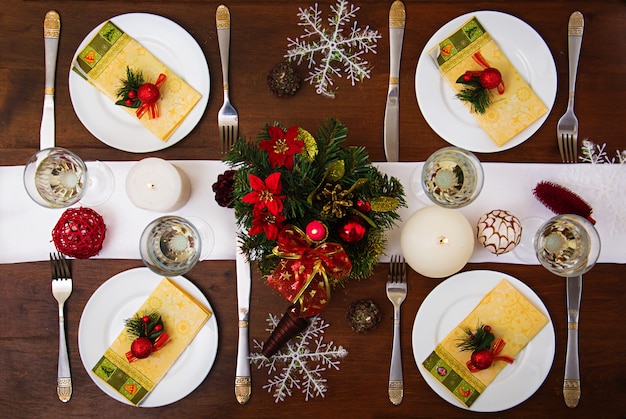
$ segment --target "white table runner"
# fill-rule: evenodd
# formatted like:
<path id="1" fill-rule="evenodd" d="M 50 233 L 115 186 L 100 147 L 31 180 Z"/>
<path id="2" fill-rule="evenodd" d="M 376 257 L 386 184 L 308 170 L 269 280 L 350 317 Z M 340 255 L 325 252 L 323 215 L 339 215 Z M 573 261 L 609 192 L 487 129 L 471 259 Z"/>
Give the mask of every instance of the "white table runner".
<path id="1" fill-rule="evenodd" d="M 535 199 L 531 191 L 537 183 L 543 180 L 554 181 L 573 190 L 585 199 L 594 209 L 593 216 L 602 241 L 599 263 L 626 263 L 626 247 L 621 243 L 626 234 L 626 165 L 592 164 L 537 164 L 515 163 L 483 163 L 485 178 L 483 190 L 477 200 L 461 210 L 473 226 L 481 215 L 495 209 L 507 209 L 523 221 L 529 217 L 551 218 L 554 214 Z M 48 260 L 50 252 L 55 251 L 51 236 L 51 232 L 64 209 L 48 209 L 39 206 L 28 197 L 23 186 L 23 166 L 0 167 L 0 263 L 11 263 Z M 192 161 L 171 161 L 187 173 L 192 186 L 191 198 L 183 208 L 172 213 L 180 216 L 202 218 L 212 227 L 215 245 L 206 259 L 219 260 L 235 260 L 235 223 L 233 210 L 217 206 L 211 186 L 228 167 L 221 161 Z M 115 188 L 110 201 L 93 208 L 104 217 L 107 228 L 103 249 L 95 258 L 118 259 L 140 259 L 138 246 L 140 236 L 147 223 L 164 214 L 135 208 L 125 194 L 125 176 L 136 162 L 107 162 L 115 176 Z M 399 179 L 405 187 L 408 207 L 399 211 L 403 221 L 425 205 L 412 191 L 410 180 L 414 170 L 421 170 L 422 163 L 402 163 L 375 163 L 381 171 Z M 488 252 L 477 243 L 469 263 L 492 262 L 520 264 L 538 263 L 520 259 L 513 253 L 496 256 Z M 387 255 L 400 253 L 401 222 L 388 233 Z M 388 261 L 388 256 L 382 256 L 381 261 Z"/>

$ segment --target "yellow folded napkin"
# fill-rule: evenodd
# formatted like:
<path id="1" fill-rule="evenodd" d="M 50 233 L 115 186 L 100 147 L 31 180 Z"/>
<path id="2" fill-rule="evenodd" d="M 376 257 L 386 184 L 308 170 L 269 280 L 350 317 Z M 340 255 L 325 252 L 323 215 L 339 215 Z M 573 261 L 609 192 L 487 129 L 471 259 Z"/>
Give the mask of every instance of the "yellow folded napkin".
<path id="1" fill-rule="evenodd" d="M 164 329 L 169 334 L 169 340 L 163 346 L 146 358 L 137 360 L 131 363 L 127 360 L 126 355 L 134 338 L 127 333 L 125 329 L 121 332 L 92 370 L 98 376 L 133 404 L 137 406 L 159 382 L 191 342 L 213 313 L 201 305 L 191 296 L 168 278 L 164 278 L 158 285 L 139 309 L 136 314 L 142 316 L 148 313 L 156 311 L 162 317 Z M 133 317 L 133 313 L 129 313 L 129 318 Z"/>
<path id="2" fill-rule="evenodd" d="M 479 324 L 489 325 L 496 339 L 501 338 L 506 343 L 499 355 L 514 358 L 535 336 L 548 322 L 548 318 L 542 313 L 507 281 L 504 279 L 486 295 L 466 318 L 443 339 L 423 363 L 424 367 L 447 389 L 459 400 L 469 407 L 495 378 L 508 364 L 503 361 L 496 361 L 488 368 L 472 373 L 468 368 L 467 364 L 471 356 L 471 351 L 461 351 L 457 346 L 466 334 L 466 329 L 475 330 Z"/>
<path id="3" fill-rule="evenodd" d="M 135 73 L 142 72 L 145 82 L 155 83 L 160 73 L 167 75 L 166 81 L 160 87 L 161 98 L 158 102 L 159 118 L 149 119 L 147 112 L 139 121 L 160 140 L 167 141 L 200 99 L 201 95 L 135 40 L 110 21 L 108 20 L 89 43 L 78 55 L 72 69 L 114 102 L 118 100 L 116 93 L 122 84 L 121 80 L 126 79 L 128 66 Z M 135 109 L 120 106 L 128 111 L 136 119 Z"/>
<path id="4" fill-rule="evenodd" d="M 450 83 L 456 94 L 465 86 L 455 81 L 467 71 L 479 71 L 484 69 L 471 57 L 479 51 L 489 66 L 500 70 L 505 87 L 505 92 L 501 95 L 494 90 L 491 104 L 483 115 L 472 111 L 472 114 L 482 128 L 498 146 L 502 146 L 548 111 L 546 106 L 536 95 L 477 19 L 473 17 L 429 52 L 443 76 Z M 466 103 L 469 111 L 470 105 Z"/>

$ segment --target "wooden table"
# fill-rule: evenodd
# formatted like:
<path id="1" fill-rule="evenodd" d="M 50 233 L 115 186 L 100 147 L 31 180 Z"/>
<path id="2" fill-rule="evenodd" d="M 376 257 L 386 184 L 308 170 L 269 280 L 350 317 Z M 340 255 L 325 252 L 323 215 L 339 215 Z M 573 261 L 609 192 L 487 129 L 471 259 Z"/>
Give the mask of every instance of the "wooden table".
<path id="1" fill-rule="evenodd" d="M 299 391 L 278 405 L 262 387 L 267 381 L 266 371 L 253 369 L 253 396 L 246 406 L 237 405 L 233 391 L 237 334 L 234 261 L 204 261 L 186 276 L 206 294 L 215 309 L 220 331 L 218 356 L 208 378 L 189 396 L 167 407 L 135 410 L 108 397 L 91 381 L 80 361 L 77 338 L 79 320 L 86 302 L 99 285 L 118 272 L 141 265 L 140 260 L 82 260 L 73 262 L 74 291 L 65 308 L 75 393 L 68 404 L 61 404 L 55 392 L 58 329 L 55 302 L 51 295 L 47 261 L 0 266 L 1 317 L 5 320 L 0 332 L 0 410 L 15 417 L 65 416 L 258 417 L 455 417 L 472 415 L 445 402 L 430 389 L 416 368 L 411 346 L 412 322 L 422 300 L 440 282 L 409 272 L 409 297 L 403 307 L 402 342 L 406 393 L 402 405 L 393 407 L 386 394 L 391 347 L 392 308 L 383 291 L 388 267 L 380 264 L 371 278 L 336 290 L 324 318 L 330 324 L 325 337 L 345 347 L 350 354 L 341 361 L 340 370 L 326 372 L 329 389 L 325 397 L 305 402 Z M 1 165 L 22 165 L 38 147 L 44 77 L 42 23 L 45 13 L 53 8 L 61 14 L 62 30 L 58 63 L 56 99 L 57 145 L 69 147 L 87 159 L 134 160 L 147 157 L 110 148 L 92 136 L 76 117 L 68 93 L 68 67 L 78 45 L 95 26 L 116 15 L 131 12 L 148 12 L 162 15 L 184 26 L 203 48 L 211 71 L 211 97 L 205 114 L 191 134 L 175 146 L 149 155 L 172 159 L 220 159 L 216 114 L 222 102 L 221 74 L 215 24 L 216 1 L 12 1 L 2 0 L 0 39 L 0 87 Z M 585 17 L 585 31 L 577 85 L 576 112 L 581 123 L 580 136 L 608 145 L 608 150 L 625 149 L 623 102 L 626 98 L 624 40 L 626 36 L 626 8 L 623 1 L 406 1 L 407 21 L 401 71 L 401 161 L 423 161 L 431 152 L 448 144 L 431 131 L 416 103 L 414 79 L 418 57 L 427 40 L 441 26 L 458 15 L 477 10 L 498 10 L 514 14 L 535 28 L 546 41 L 555 60 L 559 76 L 556 102 L 546 122 L 531 139 L 512 149 L 498 153 L 478 155 L 483 161 L 514 162 L 561 162 L 554 131 L 567 102 L 567 21 L 572 11 L 581 10 Z M 310 2 L 276 1 L 232 1 L 231 98 L 240 114 L 240 135 L 253 138 L 266 122 L 277 120 L 315 131 L 325 117 L 334 116 L 349 127 L 348 144 L 366 146 L 373 161 L 383 161 L 382 125 L 388 76 L 387 2 L 361 0 L 357 19 L 360 25 L 368 24 L 382 34 L 376 54 L 368 57 L 373 66 L 372 77 L 352 88 L 345 79 L 339 80 L 337 97 L 333 100 L 316 95 L 312 86 L 304 85 L 292 99 L 278 98 L 267 93 L 266 75 L 271 66 L 281 61 L 289 38 L 302 34 L 296 14 Z M 626 294 L 625 265 L 601 263 L 585 276 L 580 331 L 582 398 L 577 409 L 566 408 L 562 395 L 566 335 L 565 282 L 537 266 L 494 264 L 470 264 L 464 270 L 489 269 L 505 272 L 525 281 L 542 298 L 551 314 L 556 333 L 556 351 L 553 366 L 545 382 L 529 400 L 499 415 L 509 417 L 547 416 L 562 417 L 624 417 L 626 410 L 621 393 L 626 372 L 622 298 Z M 252 293 L 251 338 L 264 340 L 267 313 L 282 313 L 286 304 L 254 273 Z M 366 336 L 352 332 L 344 318 L 349 303 L 362 298 L 374 299 L 382 311 L 382 323 Z M 331 2 L 322 1 L 320 7 L 326 12 Z"/>

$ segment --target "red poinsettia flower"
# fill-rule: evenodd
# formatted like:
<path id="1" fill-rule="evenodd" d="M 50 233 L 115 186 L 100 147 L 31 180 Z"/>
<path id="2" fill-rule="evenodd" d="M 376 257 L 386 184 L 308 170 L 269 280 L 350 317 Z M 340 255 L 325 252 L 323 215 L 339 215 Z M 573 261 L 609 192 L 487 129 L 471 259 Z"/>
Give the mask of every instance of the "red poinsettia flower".
<path id="1" fill-rule="evenodd" d="M 251 236 L 256 235 L 264 232 L 268 240 L 276 240 L 279 232 L 283 227 L 285 217 L 280 214 L 272 214 L 271 212 L 264 210 L 259 210 L 253 209 L 253 215 L 252 226 L 248 233 Z"/>
<path id="2" fill-rule="evenodd" d="M 266 208 L 272 215 L 278 215 L 282 212 L 284 196 L 280 196 L 282 189 L 282 184 L 280 181 L 280 172 L 274 172 L 263 181 L 258 177 L 252 174 L 247 175 L 253 191 L 245 195 L 242 199 L 242 201 L 249 204 L 253 204 L 256 210 L 260 211 Z"/>
<path id="3" fill-rule="evenodd" d="M 304 141 L 297 139 L 298 133 L 298 126 L 289 127 L 285 133 L 282 128 L 275 126 L 268 126 L 268 133 L 271 139 L 269 140 L 261 140 L 259 144 L 260 148 L 268 152 L 270 163 L 272 167 L 276 167 L 283 166 L 290 170 L 293 168 L 294 160 L 294 155 L 301 152 L 304 146 Z"/>

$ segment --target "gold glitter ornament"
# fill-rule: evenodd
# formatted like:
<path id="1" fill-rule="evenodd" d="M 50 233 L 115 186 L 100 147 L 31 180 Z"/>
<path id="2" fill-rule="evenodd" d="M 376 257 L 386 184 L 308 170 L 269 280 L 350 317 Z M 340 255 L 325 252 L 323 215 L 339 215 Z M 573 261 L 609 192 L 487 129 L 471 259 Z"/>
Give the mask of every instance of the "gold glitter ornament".
<path id="1" fill-rule="evenodd" d="M 506 253 L 514 249 L 520 243 L 522 232 L 522 226 L 520 220 L 508 211 L 497 209 L 485 214 L 479 218 L 477 225 L 477 236 L 478 242 L 491 252 L 497 255 Z"/>
<path id="2" fill-rule="evenodd" d="M 297 139 L 304 141 L 304 147 L 301 153 L 311 163 L 315 158 L 318 152 L 317 142 L 313 136 L 307 131 L 301 128 L 298 128 L 298 134 Z"/>
<path id="3" fill-rule="evenodd" d="M 317 200 L 323 203 L 323 206 L 320 212 L 323 217 L 329 217 L 333 216 L 337 218 L 341 218 L 345 217 L 347 209 L 353 206 L 353 195 L 350 191 L 343 190 L 342 186 L 338 184 L 335 185 L 327 183 L 317 196 Z"/>
<path id="4" fill-rule="evenodd" d="M 399 205 L 399 200 L 395 198 L 382 196 L 370 200 L 371 210 L 377 212 L 386 212 L 393 211 L 397 209 Z"/>

